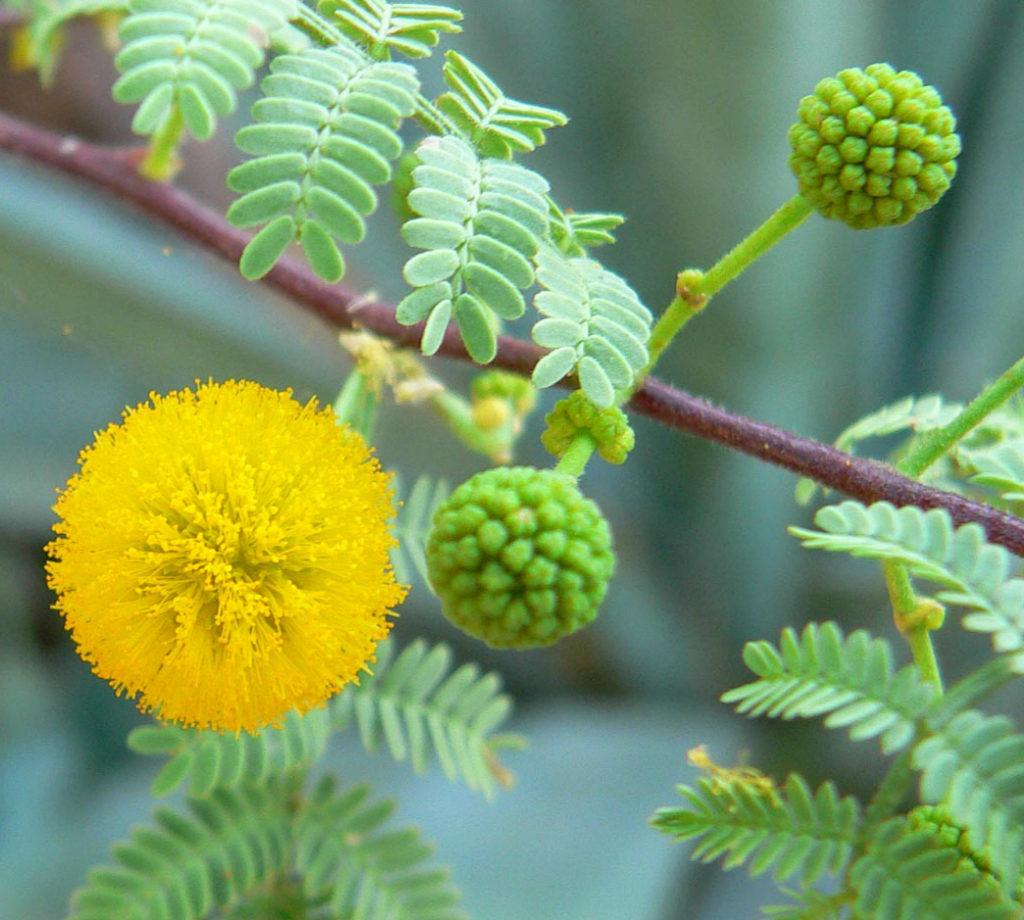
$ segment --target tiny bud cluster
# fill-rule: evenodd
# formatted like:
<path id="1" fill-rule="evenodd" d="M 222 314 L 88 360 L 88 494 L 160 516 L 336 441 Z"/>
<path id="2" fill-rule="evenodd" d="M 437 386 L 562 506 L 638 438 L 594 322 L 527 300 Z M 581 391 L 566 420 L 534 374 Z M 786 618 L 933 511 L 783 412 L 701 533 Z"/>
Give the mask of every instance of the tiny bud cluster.
<path id="1" fill-rule="evenodd" d="M 577 390 L 568 396 L 559 400 L 545 418 L 547 428 L 541 438 L 543 446 L 557 459 L 561 459 L 580 432 L 586 432 L 594 439 L 599 453 L 606 462 L 613 464 L 622 464 L 635 444 L 635 436 L 626 416 L 619 407 L 599 408 L 589 401 L 582 391 Z"/>

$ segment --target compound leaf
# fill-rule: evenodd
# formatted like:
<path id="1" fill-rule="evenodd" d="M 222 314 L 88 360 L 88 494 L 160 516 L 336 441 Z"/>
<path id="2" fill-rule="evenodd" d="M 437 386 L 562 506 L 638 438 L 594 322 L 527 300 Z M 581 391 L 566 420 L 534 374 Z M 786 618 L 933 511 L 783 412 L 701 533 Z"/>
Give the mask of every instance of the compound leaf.
<path id="1" fill-rule="evenodd" d="M 566 115 L 554 109 L 522 102 L 506 97 L 494 81 L 472 62 L 453 51 L 447 51 L 443 72 L 449 91 L 438 99 L 437 105 L 456 125 L 483 156 L 507 159 L 515 152 L 528 152 L 545 143 L 545 130 L 567 123 Z"/>
<path id="2" fill-rule="evenodd" d="M 314 272 L 329 281 L 337 281 L 344 272 L 344 260 L 336 241 L 358 243 L 365 234 L 365 217 L 375 209 L 378 201 L 374 187 L 390 179 L 392 162 L 402 150 L 397 127 L 414 110 L 419 78 L 409 65 L 368 61 L 358 50 L 337 46 L 331 49 L 309 48 L 298 54 L 283 54 L 271 61 L 271 73 L 262 83 L 264 97 L 253 105 L 254 124 L 239 130 L 236 140 L 240 148 L 256 157 L 229 172 L 228 185 L 241 194 L 228 211 L 228 219 L 238 227 L 267 224 L 249 243 L 239 265 L 245 278 L 259 278 L 272 267 L 292 239 L 299 241 Z"/>
<path id="3" fill-rule="evenodd" d="M 113 98 L 122 103 L 141 102 L 132 125 L 137 134 L 154 134 L 178 113 L 191 135 L 202 141 L 213 135 L 217 118 L 229 114 L 237 105 L 237 92 L 252 85 L 271 33 L 283 28 L 296 12 L 296 0 L 130 0 L 130 12 L 120 25 L 119 36 L 124 45 L 114 60 L 122 75 L 113 86 Z"/>
<path id="4" fill-rule="evenodd" d="M 395 760 L 409 759 L 417 772 L 424 770 L 433 750 L 449 779 L 461 778 L 469 787 L 491 798 L 497 785 L 507 783 L 507 773 L 495 758 L 498 749 L 517 742 L 507 736 L 495 734 L 495 729 L 508 717 L 512 705 L 510 697 L 500 692 L 500 681 L 496 674 L 481 675 L 476 665 L 464 665 L 451 672 L 451 651 L 442 643 L 431 648 L 417 639 L 396 656 L 391 643 L 380 643 L 373 675 L 343 690 L 330 705 L 335 728 L 343 728 L 355 721 L 365 748 L 373 752 L 383 739 Z"/>
<path id="5" fill-rule="evenodd" d="M 453 33 L 461 31 L 462 12 L 442 5 L 422 3 L 390 3 L 385 0 L 328 0 L 319 5 L 320 11 L 332 17 L 342 32 L 353 41 L 363 46 L 372 57 L 379 60 L 387 59 L 392 51 L 414 59 L 427 57 L 439 40 L 439 32 Z"/>
<path id="6" fill-rule="evenodd" d="M 990 634 L 996 652 L 1010 656 L 1012 670 L 1024 674 L 1024 579 L 1011 577 L 1012 557 L 1004 548 L 986 542 L 983 528 L 971 522 L 956 529 L 945 509 L 924 510 L 911 506 L 898 509 L 884 501 L 867 507 L 858 502 L 848 501 L 819 510 L 814 519 L 820 531 L 790 528 L 806 547 L 849 553 L 854 556 L 898 562 L 906 566 L 912 574 L 942 586 L 936 597 L 939 601 L 969 608 L 962 625 L 968 630 Z"/>
<path id="7" fill-rule="evenodd" d="M 955 823 L 967 831 L 975 849 L 989 851 L 994 871 L 1002 879 L 1007 892 L 1013 893 L 1024 866 L 1024 735 L 1016 733 L 1010 720 L 1002 716 L 987 716 L 975 710 L 968 710 L 932 727 L 932 734 L 919 742 L 913 753 L 913 767 L 921 771 L 920 794 L 923 802 L 944 804 Z"/>
<path id="8" fill-rule="evenodd" d="M 137 828 L 127 842 L 112 847 L 113 865 L 95 868 L 89 871 L 85 885 L 72 895 L 69 920 L 108 920 L 115 917 L 125 920 L 197 920 L 244 897 L 271 874 L 288 869 L 291 826 L 285 793 L 275 783 L 231 789 L 221 788 L 205 799 L 188 800 L 188 812 L 158 807 L 152 824 Z"/>
<path id="9" fill-rule="evenodd" d="M 426 563 L 425 546 L 434 513 L 450 492 L 447 481 L 424 475 L 418 478 L 403 501 L 393 532 L 397 542 L 391 553 L 391 559 L 397 581 L 408 584 L 412 579 L 412 571 L 417 572 L 423 582 L 431 591 Z M 402 494 L 396 476 L 395 493 Z"/>
<path id="10" fill-rule="evenodd" d="M 154 780 L 152 792 L 157 796 L 168 795 L 183 782 L 188 782 L 187 794 L 194 798 L 208 796 L 220 788 L 259 783 L 286 773 L 307 768 L 317 761 L 324 751 L 330 731 L 330 720 L 325 709 L 315 709 L 304 714 L 290 712 L 279 727 L 268 727 L 255 734 L 224 734 L 210 730 L 186 729 L 168 725 L 139 727 L 128 735 L 128 746 L 136 752 L 149 755 L 165 755 L 171 757 Z"/>
<path id="11" fill-rule="evenodd" d="M 872 837 L 865 852 L 852 864 L 850 877 L 856 896 L 854 916 L 867 920 L 1009 920 L 1019 916 L 1019 908 L 1003 895 L 990 876 L 976 870 L 957 847 L 947 845 L 930 829 L 915 828 L 904 816 L 898 816 L 886 822 Z"/>
<path id="12" fill-rule="evenodd" d="M 391 829 L 384 826 L 394 809 L 392 801 L 371 801 L 368 785 L 358 785 L 339 793 L 331 776 L 325 776 L 314 789 L 308 806 L 296 823 L 295 864 L 301 876 L 303 894 L 308 901 L 329 905 L 330 916 L 390 920 L 465 920 L 458 908 L 459 895 L 446 869 L 428 863 L 433 848 L 422 839 L 417 828 Z"/>
<path id="13" fill-rule="evenodd" d="M 883 753 L 891 753 L 906 747 L 915 738 L 915 724 L 929 712 L 935 698 L 934 688 L 920 679 L 914 665 L 894 670 L 890 644 L 859 629 L 846 637 L 835 623 L 808 624 L 800 635 L 790 628 L 784 629 L 778 648 L 767 641 L 750 642 L 744 649 L 744 662 L 760 679 L 725 693 L 721 699 L 736 706 L 737 711 L 752 717 L 763 715 L 785 719 L 825 716 L 826 727 L 847 728 L 852 739 L 860 740 L 879 736 Z"/>
<path id="14" fill-rule="evenodd" d="M 497 159 L 480 159 L 469 144 L 455 137 L 428 138 L 415 151 L 419 164 L 412 171 L 408 204 L 415 216 L 402 227 L 403 236 L 412 246 L 426 250 L 408 259 L 402 275 L 414 290 L 399 303 L 395 316 L 406 325 L 428 320 L 420 348 L 428 355 L 438 348 L 447 321 L 453 314 L 469 353 L 477 362 L 488 363 L 496 350 L 495 328 L 499 318 L 514 319 L 526 310 L 521 290 L 534 283 L 532 260 L 548 227 L 547 182 L 536 173 Z"/>
<path id="15" fill-rule="evenodd" d="M 539 389 L 551 385 L 573 370 L 578 372 L 582 390 L 594 404 L 603 408 L 613 404 L 616 391 L 628 389 L 648 360 L 647 342 L 650 336 L 651 314 L 624 280 L 591 259 L 567 256 L 550 246 L 544 246 L 537 255 L 537 280 L 543 290 L 534 297 L 534 306 L 544 317 L 533 326 L 532 336 L 536 344 L 555 349 L 537 364 L 532 380 Z"/>
<path id="16" fill-rule="evenodd" d="M 730 869 L 748 862 L 753 877 L 773 868 L 776 881 L 782 881 L 799 872 L 802 886 L 810 885 L 825 872 L 840 874 L 851 857 L 860 819 L 860 808 L 854 797 L 840 797 L 833 784 L 827 781 L 814 793 L 801 776 L 792 773 L 780 789 L 764 778 L 754 783 L 738 777 L 702 777 L 695 788 L 681 784 L 677 789 L 688 805 L 659 808 L 651 820 L 654 827 L 679 839 L 701 839 L 691 857 L 707 863 L 723 855 L 723 868 Z"/>

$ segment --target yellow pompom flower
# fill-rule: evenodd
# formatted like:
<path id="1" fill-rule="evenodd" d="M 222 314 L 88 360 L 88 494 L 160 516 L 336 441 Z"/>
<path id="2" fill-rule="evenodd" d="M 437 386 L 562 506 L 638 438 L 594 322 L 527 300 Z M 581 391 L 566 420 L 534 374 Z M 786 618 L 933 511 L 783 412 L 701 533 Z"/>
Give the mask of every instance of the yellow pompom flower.
<path id="1" fill-rule="evenodd" d="M 388 528 L 394 513 L 390 481 L 359 434 L 338 425 L 333 411 L 248 382 L 229 381 L 151 397 L 98 435 L 79 457 L 80 468 L 56 501 L 58 538 L 49 544 L 48 580 L 81 657 L 120 692 L 139 696 L 140 708 L 184 725 L 238 732 L 277 723 L 292 707 L 308 711 L 358 675 L 390 628 L 390 608 L 403 600 L 406 588 L 396 583 L 387 556 L 393 540 Z"/>

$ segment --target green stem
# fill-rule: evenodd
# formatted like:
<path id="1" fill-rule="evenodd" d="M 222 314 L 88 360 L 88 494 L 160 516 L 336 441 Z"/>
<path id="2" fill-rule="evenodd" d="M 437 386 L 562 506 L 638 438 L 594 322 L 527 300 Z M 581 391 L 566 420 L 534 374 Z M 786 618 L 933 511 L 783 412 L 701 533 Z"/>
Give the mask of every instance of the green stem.
<path id="1" fill-rule="evenodd" d="M 649 374 L 665 350 L 684 326 L 706 306 L 708 300 L 707 296 L 694 296 L 691 284 L 702 276 L 699 270 L 686 270 L 677 276 L 676 288 L 677 294 L 654 326 L 648 345 L 650 357 L 646 365 L 637 377 L 636 388 L 640 385 L 645 377 Z"/>
<path id="2" fill-rule="evenodd" d="M 800 225 L 813 212 L 813 206 L 803 195 L 798 193 L 778 209 L 759 227 L 709 269 L 695 287 L 694 293 L 704 295 L 709 298 L 723 288 L 788 233 Z"/>
<path id="3" fill-rule="evenodd" d="M 474 416 L 472 405 L 463 398 L 446 390 L 442 390 L 429 398 L 429 404 L 433 410 L 445 423 L 455 436 L 459 438 L 466 447 L 484 455 L 496 463 L 505 463 L 510 462 L 514 437 L 511 421 L 512 412 L 509 408 L 510 422 L 493 429 L 482 429 Z"/>
<path id="4" fill-rule="evenodd" d="M 933 684 L 942 693 L 942 679 L 930 636 L 931 629 L 935 627 L 925 615 L 926 603 L 917 599 L 905 565 L 888 562 L 882 566 L 897 628 L 907 639 L 914 660 L 922 679 Z"/>
<path id="5" fill-rule="evenodd" d="M 941 694 L 943 690 L 942 680 L 929 629 L 923 625 L 916 625 L 908 628 L 905 634 L 920 675 L 923 680 L 933 684 Z"/>
<path id="6" fill-rule="evenodd" d="M 921 438 L 916 446 L 898 465 L 901 472 L 916 478 L 968 433 L 990 413 L 1024 386 L 1024 357 L 985 389 L 949 423 Z M 921 604 L 916 597 L 906 567 L 897 563 L 885 563 L 884 572 L 897 626 L 906 637 L 919 672 L 924 679 L 932 682 L 942 693 L 942 681 L 926 621 L 920 614 Z M 912 774 L 909 768 L 909 754 L 905 752 L 893 765 L 865 813 L 865 827 L 873 827 L 894 811 L 911 783 Z M 957 708 L 967 705 L 976 697 L 986 696 L 1011 675 L 1004 659 L 996 659 L 985 666 L 994 676 L 986 672 L 983 679 L 977 679 L 978 671 L 953 687 L 950 695 L 963 695 Z"/>
<path id="7" fill-rule="evenodd" d="M 917 606 L 917 599 L 911 583 L 904 567 L 900 566 L 898 569 L 891 571 L 886 568 L 886 584 L 894 614 L 901 619 L 910 615 Z"/>
<path id="8" fill-rule="evenodd" d="M 172 106 L 158 129 L 151 137 L 148 152 L 139 167 L 139 173 L 146 178 L 159 182 L 169 182 L 181 166 L 177 151 L 184 132 L 184 119 L 177 104 Z"/>
<path id="9" fill-rule="evenodd" d="M 640 381 L 651 371 L 665 349 L 690 319 L 704 308 L 712 296 L 724 287 L 783 237 L 802 223 L 813 212 L 813 205 L 799 193 L 778 209 L 760 226 L 724 256 L 706 272 L 702 273 L 692 270 L 682 272 L 677 278 L 677 296 L 662 315 L 652 331 L 649 348 L 651 358 L 639 377 Z"/>
<path id="10" fill-rule="evenodd" d="M 916 478 L 982 421 L 988 415 L 1017 392 L 1024 386 L 1024 358 L 1020 358 L 994 382 L 988 386 L 948 424 L 925 434 L 914 448 L 897 464 L 899 471 L 910 477 Z"/>
<path id="11" fill-rule="evenodd" d="M 577 479 L 582 475 L 587 463 L 597 446 L 596 440 L 586 431 L 581 431 L 576 436 L 556 466 L 554 471 L 567 474 Z"/>
<path id="12" fill-rule="evenodd" d="M 995 409 L 1020 390 L 1024 383 L 1024 357 L 1003 373 L 995 382 L 988 386 L 949 423 L 922 436 L 916 445 L 897 465 L 899 471 L 916 479 L 932 464 L 946 453 Z M 918 618 L 917 622 L 906 622 L 906 618 L 913 615 L 916 606 L 906 567 L 898 563 L 886 563 L 884 567 L 898 627 L 906 637 L 922 677 L 933 682 L 941 690 L 942 684 L 928 627 Z M 910 607 L 906 607 L 907 600 L 903 593 L 904 583 L 910 592 Z"/>

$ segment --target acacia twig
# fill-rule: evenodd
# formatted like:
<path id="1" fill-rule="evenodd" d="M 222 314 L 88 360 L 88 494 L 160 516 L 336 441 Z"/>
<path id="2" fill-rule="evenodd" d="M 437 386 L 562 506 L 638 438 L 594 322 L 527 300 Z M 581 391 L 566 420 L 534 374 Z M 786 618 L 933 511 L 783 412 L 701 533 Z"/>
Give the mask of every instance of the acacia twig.
<path id="1" fill-rule="evenodd" d="M 23 12 L 14 9 L 10 7 L 0 6 L 0 32 L 17 27 L 25 22 L 25 17 Z"/>
<path id="2" fill-rule="evenodd" d="M 703 438 L 812 479 L 833 490 L 865 502 L 885 500 L 897 506 L 947 509 L 956 525 L 975 521 L 985 529 L 988 539 L 1024 557 L 1024 521 L 992 507 L 917 482 L 876 461 L 853 456 L 821 442 L 798 436 L 766 423 L 736 415 L 650 377 L 628 403 L 630 409 L 680 431 Z M 0 113 L 0 148 L 67 174 L 74 175 L 125 200 L 236 264 L 250 235 L 229 225 L 224 217 L 173 186 L 145 180 L 136 171 L 139 153 L 102 147 L 35 127 Z M 393 307 L 367 298 L 340 285 L 325 283 L 299 262 L 284 258 L 263 279 L 298 305 L 315 313 L 337 328 L 363 327 L 402 346 L 417 348 L 423 326 L 405 327 L 395 320 Z M 493 366 L 528 376 L 544 351 L 533 344 L 500 335 Z M 438 353 L 460 361 L 470 361 L 455 327 L 450 325 Z"/>

